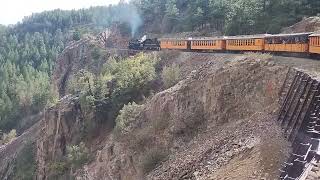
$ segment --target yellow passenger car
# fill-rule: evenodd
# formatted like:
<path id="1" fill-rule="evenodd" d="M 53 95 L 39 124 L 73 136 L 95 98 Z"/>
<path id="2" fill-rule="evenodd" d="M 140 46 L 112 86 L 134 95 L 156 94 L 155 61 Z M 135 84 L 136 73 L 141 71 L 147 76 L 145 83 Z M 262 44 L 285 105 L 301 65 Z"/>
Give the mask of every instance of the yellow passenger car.
<path id="1" fill-rule="evenodd" d="M 296 33 L 294 34 L 284 34 L 270 35 L 265 38 L 265 51 L 276 52 L 288 52 L 303 53 L 307 53 L 308 51 L 308 38 L 310 34 L 311 33 Z"/>
<path id="2" fill-rule="evenodd" d="M 236 51 L 263 51 L 264 49 L 264 39 L 265 35 L 259 35 L 253 36 L 247 35 L 249 36 L 239 36 L 227 37 L 226 40 L 226 48 L 227 50 Z"/>
<path id="3" fill-rule="evenodd" d="M 202 39 L 194 39 L 190 40 L 191 42 L 191 50 L 225 50 L 225 40 L 221 38 L 222 39 L 214 38 L 206 38 Z"/>
<path id="4" fill-rule="evenodd" d="M 320 54 L 320 34 L 313 34 L 309 36 L 309 52 L 313 54 Z"/>
<path id="5" fill-rule="evenodd" d="M 181 39 L 160 39 L 160 45 L 161 49 L 178 49 L 182 50 L 180 49 L 186 50 L 187 48 L 188 43 L 187 40 Z"/>

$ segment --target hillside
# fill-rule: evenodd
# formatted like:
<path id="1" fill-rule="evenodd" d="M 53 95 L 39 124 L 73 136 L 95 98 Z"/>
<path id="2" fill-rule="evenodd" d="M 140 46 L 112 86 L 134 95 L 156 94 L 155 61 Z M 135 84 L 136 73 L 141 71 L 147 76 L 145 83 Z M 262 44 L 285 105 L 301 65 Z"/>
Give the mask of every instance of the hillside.
<path id="1" fill-rule="evenodd" d="M 231 117 L 227 117 L 224 110 L 233 111 L 229 107 L 222 104 L 225 94 L 219 87 L 216 93 L 211 93 L 217 95 L 216 100 L 221 99 L 220 103 L 213 100 L 211 106 L 203 104 L 202 108 L 195 106 L 206 102 L 201 102 L 206 95 L 204 88 L 203 97 L 193 94 L 199 90 L 193 88 L 195 87 L 202 89 L 202 83 L 207 84 L 207 81 L 197 81 L 198 78 L 210 79 L 215 76 L 215 71 L 223 71 L 215 78 L 220 79 L 230 73 L 239 74 L 234 71 L 240 70 L 239 66 L 247 66 L 245 59 L 236 57 L 229 59 L 232 61 L 241 61 L 231 66 L 232 63 L 227 63 L 226 56 L 220 56 L 212 57 L 207 55 L 177 54 L 160 54 L 160 56 L 167 57 L 171 57 L 175 60 L 169 63 L 163 58 L 163 64 L 169 65 L 174 62 L 179 64 L 184 77 L 189 77 L 171 89 L 159 93 L 150 98 L 143 103 L 138 95 L 136 101 L 141 102 L 139 106 L 143 112 L 139 115 L 129 114 L 130 118 L 141 117 L 135 121 L 131 118 L 132 124 L 125 128 L 128 132 L 122 135 L 116 130 L 112 131 L 114 120 L 106 117 L 112 117 L 110 110 L 118 107 L 111 104 L 105 104 L 100 107 L 99 102 L 95 102 L 96 106 L 88 109 L 87 103 L 83 103 L 81 99 L 88 97 L 88 87 L 84 87 L 79 97 L 69 96 L 64 97 L 57 105 L 47 110 L 42 116 L 38 130 L 35 136 L 42 138 L 35 138 L 36 146 L 37 177 L 41 179 L 45 177 L 63 177 L 68 179 L 68 174 L 64 174 L 70 170 L 66 164 L 70 163 L 78 166 L 76 162 L 68 161 L 69 148 L 76 145 L 83 141 L 90 155 L 92 163 L 88 164 L 89 169 L 88 176 L 93 176 L 93 179 L 99 179 L 99 177 L 106 173 L 111 177 L 124 176 L 130 177 L 135 176 L 137 180 L 143 170 L 140 166 L 141 162 L 139 154 L 148 149 L 152 152 L 152 149 L 160 147 L 172 154 L 182 151 L 184 147 L 188 147 L 189 143 L 195 143 L 195 153 L 202 145 L 194 142 L 198 136 L 210 137 L 205 132 L 210 131 L 211 128 L 224 133 L 224 128 L 229 126 L 227 122 L 229 118 L 237 117 L 242 111 L 241 109 Z M 118 170 L 109 174 L 107 168 L 97 168 L 102 165 L 104 167 L 104 157 L 108 162 L 110 150 L 114 154 L 109 166 L 112 170 L 115 167 L 124 168 L 125 171 Z M 12 145 L 18 151 L 23 144 L 18 142 L 22 142 L 21 138 L 32 140 L 31 138 L 24 138 L 29 134 L 25 134 L 6 147 L 4 151 L 8 151 Z M 132 165 L 117 165 L 112 163 L 118 163 L 118 158 L 132 159 Z M 185 114 L 185 103 L 190 104 L 190 109 L 196 109 L 197 114 Z M 86 61 L 82 68 L 94 72 L 98 72 L 90 67 L 91 61 Z M 79 49 L 79 47 L 84 47 L 89 42 L 84 41 L 76 46 L 71 46 L 75 49 Z M 77 58 L 72 58 L 72 64 L 77 64 L 81 61 L 81 57 Z M 63 53 L 68 54 L 73 53 L 73 48 L 69 48 Z M 244 115 L 239 119 L 243 119 L 253 113 L 248 111 L 248 115 Z M 212 109 L 216 109 L 217 113 L 209 113 Z M 132 157 L 132 150 L 136 151 L 136 155 Z M 230 137 L 230 143 L 237 140 Z M 61 61 L 69 61 L 70 59 L 62 58 Z M 196 119 L 199 115 L 205 119 Z M 190 127 L 199 126 L 199 130 Z M 130 172 L 134 173 L 127 176 L 125 174 Z M 209 90 L 216 85 L 210 85 Z M 128 100 L 120 102 L 127 104 Z M 128 166 L 134 168 L 128 171 Z M 185 93 L 189 94 L 189 97 L 185 97 Z M 156 144 L 149 144 L 150 140 Z M 193 72 L 201 66 L 200 70 Z M 78 174 L 82 171 L 72 172 Z M 99 123 L 99 128 L 94 124 Z M 173 110 L 177 112 L 171 112 L 167 110 Z M 158 133 L 152 133 L 155 129 Z M 7 158 L 10 151 L 6 153 Z M 222 67 L 228 68 L 225 71 Z M 94 172 L 101 169 L 101 172 Z M 221 138 L 226 137 L 221 134 Z M 246 149 L 246 144 L 242 148 Z M 191 92 L 187 93 L 188 88 Z M 64 67 L 65 63 L 60 65 Z M 58 72 L 56 74 L 64 75 Z M 126 161 L 129 164 L 131 160 Z M 7 164 L 2 161 L 1 164 Z M 199 155 L 202 156 L 201 150 Z M 239 72 L 246 74 L 247 72 Z M 239 103 L 239 107 L 243 106 Z"/>
<path id="2" fill-rule="evenodd" d="M 259 34 L 270 33 L 279 33 L 283 27 L 287 27 L 303 19 L 303 17 L 317 16 L 320 5 L 318 1 L 286 0 L 216 0 L 212 1 L 196 0 L 169 0 L 157 1 L 141 0 L 134 0 L 133 3 L 137 6 L 141 13 L 144 24 L 143 27 L 144 32 L 159 34 L 181 32 L 197 32 L 203 35 L 210 35 L 214 32 L 218 32 L 223 35 Z"/>
<path id="3" fill-rule="evenodd" d="M 100 48 L 96 39 L 84 39 L 67 47 L 59 58 L 54 75 L 57 85 L 65 89 L 64 94 L 76 93 L 64 96 L 57 104 L 38 115 L 39 123 L 12 142 L 1 148 L 0 155 L 2 157 L 0 169 L 2 179 L 20 179 L 22 174 L 30 173 L 39 179 L 68 179 L 75 177 L 82 179 L 173 179 L 212 179 L 226 178 L 253 179 L 261 178 L 274 179 L 280 175 L 279 169 L 291 150 L 290 143 L 284 138 L 281 130 L 275 121 L 280 105 L 282 84 L 285 80 L 288 65 L 308 70 L 317 70 L 319 62 L 296 58 L 295 59 L 264 56 L 252 54 L 244 55 L 168 52 L 159 52 L 127 58 L 126 53 Z M 179 67 L 179 83 L 166 86 L 161 73 L 165 67 Z M 35 164 L 29 169 L 20 169 L 22 165 L 13 159 L 31 155 Z M 107 84 L 105 92 L 100 88 L 102 84 Z M 139 70 L 140 76 L 130 76 Z M 64 84 L 59 83 L 61 78 L 66 80 Z M 153 59 L 159 62 L 155 64 L 149 62 Z M 80 83 L 80 86 L 74 86 L 74 82 Z M 31 152 L 30 143 L 35 147 Z M 98 51 L 100 56 L 94 56 Z M 128 103 L 134 101 L 139 104 Z M 272 133 L 273 139 L 269 138 Z"/>
<path id="4" fill-rule="evenodd" d="M 3 90 L 0 95 L 0 130 L 6 133 L 15 128 L 19 135 L 33 123 L 22 122 L 23 117 L 39 113 L 44 107 L 52 105 L 58 100 L 58 92 L 52 90 L 50 81 L 58 57 L 65 47 L 87 36 L 96 35 L 103 31 L 114 39 L 108 41 L 107 46 L 119 47 L 124 48 L 131 37 L 140 37 L 145 34 L 162 38 L 166 34 L 176 34 L 180 37 L 193 36 L 226 35 L 264 33 L 277 33 L 283 28 L 299 21 L 302 17 L 315 15 L 318 10 L 317 2 L 312 1 L 272 0 L 248 0 L 188 1 L 170 0 L 153 2 L 146 0 L 133 0 L 129 3 L 120 3 L 116 5 L 105 7 L 94 7 L 86 9 L 66 11 L 60 10 L 47 11 L 40 13 L 36 13 L 24 18 L 22 22 L 8 27 L 0 26 L 0 86 Z M 125 38 L 116 38 L 119 34 Z M 260 23 L 262 18 L 264 23 Z"/>
<path id="5" fill-rule="evenodd" d="M 316 32 L 320 31 L 320 17 L 314 16 L 316 17 L 311 17 L 305 18 L 302 20 L 293 25 L 282 29 L 282 32 L 285 33 L 294 33 L 311 32 Z"/>
<path id="6" fill-rule="evenodd" d="M 14 179 L 75 179 L 84 180 L 91 179 L 122 180 L 161 179 L 277 179 L 284 174 L 303 173 L 309 177 L 317 170 L 317 161 L 305 168 L 295 164 L 295 153 L 301 153 L 299 138 L 291 140 L 296 126 L 306 128 L 308 118 L 300 119 L 301 114 L 307 114 L 318 107 L 312 108 L 309 96 L 319 97 L 311 87 L 318 85 L 319 61 L 300 58 L 273 56 L 269 54 L 252 53 L 238 54 L 187 52 L 174 51 L 142 52 L 127 50 L 128 40 L 145 34 L 155 37 L 184 37 L 270 33 L 315 31 L 319 29 L 319 17 L 316 16 L 320 6 L 317 1 L 271 0 L 218 0 L 212 1 L 192 0 L 133 0 L 128 3 L 122 2 L 116 5 L 69 11 L 61 10 L 46 11 L 28 16 L 20 23 L 10 26 L 0 26 L 0 179 L 9 180 Z M 286 112 L 282 124 L 277 122 L 279 115 L 285 108 Z M 283 165 L 290 160 L 295 166 L 291 168 Z M 295 72 L 299 77 L 291 76 L 290 72 Z"/>

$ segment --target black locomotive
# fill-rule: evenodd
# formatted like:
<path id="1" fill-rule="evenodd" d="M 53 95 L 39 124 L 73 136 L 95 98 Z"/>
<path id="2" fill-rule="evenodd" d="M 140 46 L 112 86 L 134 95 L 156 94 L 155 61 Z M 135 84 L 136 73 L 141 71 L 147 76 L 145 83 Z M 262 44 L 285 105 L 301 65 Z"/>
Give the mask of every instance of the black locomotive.
<path id="1" fill-rule="evenodd" d="M 130 41 L 129 44 L 128 48 L 130 49 L 137 50 L 160 50 L 160 43 L 157 38 L 153 39 L 149 39 L 145 36 L 143 36 L 140 40 L 136 39 Z"/>

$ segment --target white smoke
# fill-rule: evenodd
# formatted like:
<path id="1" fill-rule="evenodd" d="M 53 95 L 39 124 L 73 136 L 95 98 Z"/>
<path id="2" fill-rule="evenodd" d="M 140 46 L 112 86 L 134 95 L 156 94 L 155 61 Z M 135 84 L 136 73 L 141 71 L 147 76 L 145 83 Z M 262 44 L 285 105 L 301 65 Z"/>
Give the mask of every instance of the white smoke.
<path id="1" fill-rule="evenodd" d="M 139 14 L 137 9 L 133 4 L 129 3 L 120 3 L 119 6 L 119 10 L 118 17 L 120 22 L 124 22 L 130 24 L 131 30 L 131 34 L 133 38 L 135 34 L 136 34 L 138 29 L 143 23 L 143 22 L 140 15 Z"/>

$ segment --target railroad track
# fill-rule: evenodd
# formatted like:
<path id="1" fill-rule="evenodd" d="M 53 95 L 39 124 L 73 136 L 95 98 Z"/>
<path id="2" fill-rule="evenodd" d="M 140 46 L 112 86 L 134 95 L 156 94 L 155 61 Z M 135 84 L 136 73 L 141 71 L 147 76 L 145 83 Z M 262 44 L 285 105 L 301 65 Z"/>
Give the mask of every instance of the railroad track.
<path id="1" fill-rule="evenodd" d="M 305 54 L 293 53 L 288 53 L 270 52 L 259 52 L 262 53 L 268 53 L 274 56 L 281 57 L 288 57 L 301 58 L 315 60 L 320 60 L 320 55 L 318 56 L 310 56 Z M 159 52 L 164 50 L 137 50 L 125 48 L 104 48 L 107 52 L 111 52 L 115 53 L 118 52 L 122 53 L 121 52 L 130 56 L 133 55 L 143 52 Z M 169 50 L 165 49 L 165 51 L 176 51 L 193 53 L 208 54 L 243 54 L 247 52 L 252 52 L 250 51 L 197 51 L 179 50 Z"/>

